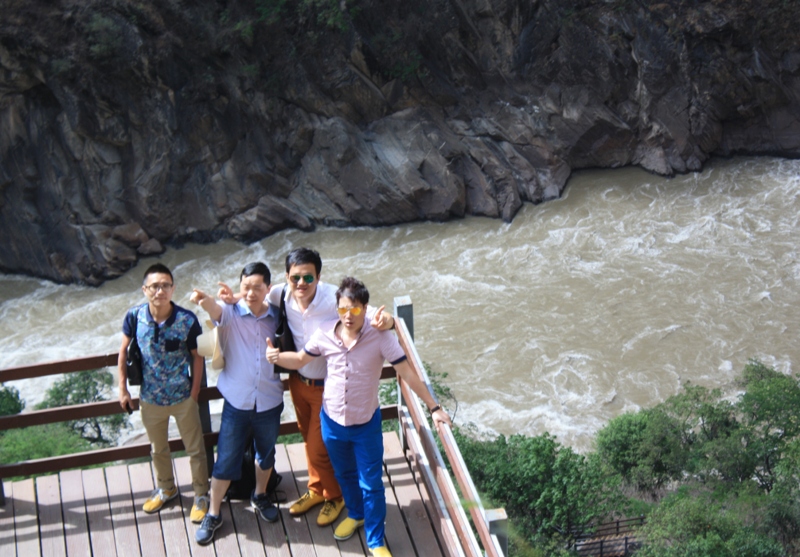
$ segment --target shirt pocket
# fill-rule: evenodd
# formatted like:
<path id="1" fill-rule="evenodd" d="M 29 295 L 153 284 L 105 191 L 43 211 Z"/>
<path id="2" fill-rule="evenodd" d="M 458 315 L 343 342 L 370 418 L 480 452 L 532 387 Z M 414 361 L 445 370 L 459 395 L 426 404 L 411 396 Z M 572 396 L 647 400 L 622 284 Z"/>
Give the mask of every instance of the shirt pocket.
<path id="1" fill-rule="evenodd" d="M 177 338 L 166 338 L 165 341 L 165 352 L 174 352 L 179 350 L 181 345 L 181 340 Z"/>

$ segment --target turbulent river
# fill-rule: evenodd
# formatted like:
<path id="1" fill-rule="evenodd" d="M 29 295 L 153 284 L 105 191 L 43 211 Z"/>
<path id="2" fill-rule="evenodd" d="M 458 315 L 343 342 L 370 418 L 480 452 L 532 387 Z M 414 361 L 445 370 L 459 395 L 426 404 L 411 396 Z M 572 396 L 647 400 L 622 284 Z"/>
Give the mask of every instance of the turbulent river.
<path id="1" fill-rule="evenodd" d="M 702 172 L 664 179 L 634 168 L 575 172 L 562 199 L 535 206 L 526 204 L 511 223 L 475 217 L 444 223 L 421 223 L 381 228 L 319 229 L 311 234 L 288 230 L 248 246 L 230 241 L 170 249 L 159 259 L 172 268 L 176 279 L 175 302 L 195 310 L 188 297 L 193 286 L 215 292 L 218 279 L 234 285 L 245 262 L 264 260 L 282 282 L 282 260 L 291 248 L 304 245 L 318 249 L 324 260 L 322 279 L 335 284 L 346 273 L 365 281 L 374 304 L 391 306 L 394 296 L 409 295 L 414 305 L 415 333 L 420 356 L 445 378 L 458 400 L 457 423 L 473 423 L 487 433 L 549 433 L 580 450 L 590 450 L 594 433 L 614 416 L 657 404 L 678 391 L 686 381 L 736 394 L 735 379 L 749 358 L 757 358 L 784 372 L 793 372 L 799 360 L 800 302 L 800 161 L 771 158 L 712 159 Z M 60 285 L 20 276 L 0 276 L 0 368 L 115 351 L 119 347 L 122 318 L 127 308 L 141 301 L 141 275 L 152 259 L 145 259 L 123 277 L 97 288 Z M 42 397 L 52 378 L 14 382 L 31 408 Z"/>

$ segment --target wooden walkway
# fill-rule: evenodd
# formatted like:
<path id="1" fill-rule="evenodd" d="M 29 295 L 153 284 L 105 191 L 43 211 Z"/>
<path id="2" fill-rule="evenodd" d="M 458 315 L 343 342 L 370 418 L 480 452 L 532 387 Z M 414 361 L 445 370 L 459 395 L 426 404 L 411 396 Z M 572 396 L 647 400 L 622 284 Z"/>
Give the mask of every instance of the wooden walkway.
<path id="1" fill-rule="evenodd" d="M 338 543 L 333 537 L 334 525 L 322 529 L 316 525 L 317 508 L 303 517 L 290 517 L 287 506 L 306 490 L 307 471 L 303 445 L 276 446 L 276 470 L 284 477 L 278 489 L 284 491 L 289 501 L 281 506 L 281 519 L 273 525 L 260 520 L 245 500 L 223 504 L 223 526 L 216 532 L 214 544 L 203 547 L 194 542 L 195 526 L 187 517 L 192 504 L 191 480 L 187 456 L 175 460 L 176 478 L 181 495 L 159 513 L 148 515 L 140 509 L 154 486 L 150 462 L 82 470 L 71 470 L 38 478 L 6 483 L 6 505 L 0 508 L 0 557 L 67 556 L 127 557 L 132 556 L 161 557 L 185 556 L 312 557 L 342 557 L 369 556 L 362 529 L 350 540 Z M 432 522 L 429 496 L 423 484 L 418 485 L 395 433 L 386 433 L 384 459 L 387 508 L 386 530 L 387 544 L 395 557 L 441 557 L 442 553 Z M 337 523 L 345 517 L 344 511 Z"/>

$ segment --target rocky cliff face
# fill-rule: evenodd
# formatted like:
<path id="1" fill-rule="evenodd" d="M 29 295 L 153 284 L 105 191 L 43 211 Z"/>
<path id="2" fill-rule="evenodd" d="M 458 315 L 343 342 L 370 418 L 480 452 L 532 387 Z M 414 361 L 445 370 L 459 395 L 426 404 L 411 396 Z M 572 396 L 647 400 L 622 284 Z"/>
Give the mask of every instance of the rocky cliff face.
<path id="1" fill-rule="evenodd" d="M 233 237 L 253 241 L 289 226 L 309 230 L 316 225 L 382 225 L 426 219 L 442 220 L 470 214 L 511 219 L 524 201 L 537 203 L 560 196 L 572 169 L 637 165 L 661 175 L 698 170 L 710 155 L 744 154 L 800 155 L 800 49 L 795 28 L 800 19 L 800 3 L 781 0 L 675 0 L 656 3 L 643 0 L 405 0 L 401 2 L 306 0 L 143 0 L 3 0 L 0 42 L 0 270 L 95 285 L 132 267 L 140 255 L 159 253 L 165 244 Z"/>

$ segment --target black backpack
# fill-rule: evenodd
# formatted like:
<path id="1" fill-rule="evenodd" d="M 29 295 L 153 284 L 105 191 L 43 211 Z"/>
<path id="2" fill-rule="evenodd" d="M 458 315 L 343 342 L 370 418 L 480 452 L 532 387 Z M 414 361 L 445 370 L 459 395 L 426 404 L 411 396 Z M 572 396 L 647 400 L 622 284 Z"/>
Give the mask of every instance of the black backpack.
<path id="1" fill-rule="evenodd" d="M 254 441 L 251 434 L 248 440 L 242 463 L 242 473 L 240 479 L 232 481 L 226 494 L 227 499 L 232 500 L 249 500 L 255 488 L 255 463 L 254 459 L 256 453 Z M 285 502 L 287 498 L 285 492 L 276 490 L 283 477 L 273 469 L 268 482 L 267 489 L 267 494 L 270 496 L 273 503 Z"/>

